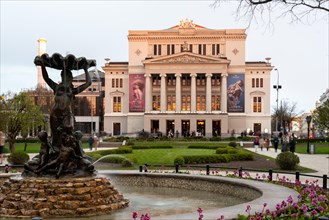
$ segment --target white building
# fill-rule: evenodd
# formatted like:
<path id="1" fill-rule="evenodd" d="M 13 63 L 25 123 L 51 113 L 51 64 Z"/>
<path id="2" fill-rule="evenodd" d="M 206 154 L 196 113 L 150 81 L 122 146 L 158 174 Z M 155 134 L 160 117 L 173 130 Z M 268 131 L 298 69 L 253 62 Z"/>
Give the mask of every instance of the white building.
<path id="1" fill-rule="evenodd" d="M 252 130 L 258 133 L 271 133 L 270 84 L 271 64 L 267 61 L 247 62 L 245 46 L 247 36 L 244 29 L 222 30 L 209 29 L 187 20 L 182 20 L 180 24 L 164 30 L 130 30 L 128 35 L 129 51 L 129 62 L 112 62 L 108 60 L 102 68 L 105 72 L 105 101 L 104 130 L 114 135 L 134 134 L 142 130 L 153 133 L 160 132 L 165 135 L 170 131 L 178 131 L 180 136 L 190 134 L 195 131 L 196 135 L 210 136 L 217 135 L 227 136 L 233 132 L 238 133 L 247 130 Z"/>

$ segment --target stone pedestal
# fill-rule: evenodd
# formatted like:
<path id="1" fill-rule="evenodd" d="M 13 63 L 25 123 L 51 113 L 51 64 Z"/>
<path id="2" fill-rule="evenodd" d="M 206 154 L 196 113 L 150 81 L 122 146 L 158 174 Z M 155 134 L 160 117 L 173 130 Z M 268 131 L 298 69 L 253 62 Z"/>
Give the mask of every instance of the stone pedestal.
<path id="1" fill-rule="evenodd" d="M 113 186 L 107 178 L 103 177 L 73 178 L 62 179 L 36 178 L 11 178 L 3 184 L 0 196 L 0 216 L 5 217 L 33 217 L 37 216 L 46 217 L 66 217 L 85 216 L 100 215 L 106 213 L 128 206 L 129 201 L 122 196 Z"/>

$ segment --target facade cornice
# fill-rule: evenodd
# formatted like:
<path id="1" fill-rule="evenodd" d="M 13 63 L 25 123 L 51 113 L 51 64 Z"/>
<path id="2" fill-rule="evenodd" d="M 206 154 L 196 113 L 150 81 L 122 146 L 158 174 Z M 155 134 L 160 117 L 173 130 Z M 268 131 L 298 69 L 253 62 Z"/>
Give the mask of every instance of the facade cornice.
<path id="1" fill-rule="evenodd" d="M 128 41 L 162 41 L 160 40 L 166 41 L 171 40 L 169 41 L 176 40 L 198 40 L 202 41 L 217 40 L 228 40 L 226 39 L 233 40 L 244 40 L 246 39 L 246 35 L 223 35 L 215 36 L 217 35 L 201 36 L 171 36 L 165 35 L 167 36 L 128 36 Z"/>

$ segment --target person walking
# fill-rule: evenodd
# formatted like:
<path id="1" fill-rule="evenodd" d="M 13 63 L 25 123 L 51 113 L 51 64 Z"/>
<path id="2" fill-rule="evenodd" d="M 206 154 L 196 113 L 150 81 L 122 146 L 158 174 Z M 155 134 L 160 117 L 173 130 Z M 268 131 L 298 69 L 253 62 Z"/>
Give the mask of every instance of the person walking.
<path id="1" fill-rule="evenodd" d="M 295 151 L 296 145 L 296 141 L 294 135 L 294 133 L 292 133 L 292 136 L 291 136 L 289 144 L 290 148 L 290 152 L 294 153 Z"/>
<path id="2" fill-rule="evenodd" d="M 5 144 L 5 135 L 1 130 L 0 133 L 0 164 L 2 164 L 4 159 L 3 158 L 3 151 Z"/>
<path id="3" fill-rule="evenodd" d="M 256 137 L 254 141 L 254 144 L 255 152 L 257 152 L 259 145 L 259 137 Z"/>
<path id="4" fill-rule="evenodd" d="M 274 137 L 273 142 L 274 147 L 275 151 L 276 152 L 277 152 L 278 146 L 279 145 L 279 141 L 278 137 Z"/>
<path id="5" fill-rule="evenodd" d="M 289 137 L 287 133 L 284 133 L 283 137 L 282 138 L 282 147 L 281 151 L 284 152 L 288 151 L 289 139 Z"/>
<path id="6" fill-rule="evenodd" d="M 90 151 L 92 151 L 94 140 L 94 139 L 91 134 L 89 138 L 88 137 L 88 142 Z"/>
<path id="7" fill-rule="evenodd" d="M 259 142 L 261 150 L 262 152 L 263 150 L 264 145 L 265 147 L 265 140 L 262 138 L 260 138 Z"/>

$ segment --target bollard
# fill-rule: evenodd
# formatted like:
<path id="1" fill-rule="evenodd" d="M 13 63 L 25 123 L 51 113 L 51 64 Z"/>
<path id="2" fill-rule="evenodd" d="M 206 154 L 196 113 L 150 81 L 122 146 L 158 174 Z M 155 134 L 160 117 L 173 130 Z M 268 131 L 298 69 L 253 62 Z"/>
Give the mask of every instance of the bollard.
<path id="1" fill-rule="evenodd" d="M 143 167 L 141 166 L 139 166 L 139 172 L 143 172 Z"/>
<path id="2" fill-rule="evenodd" d="M 242 167 L 240 167 L 238 173 L 239 177 L 242 177 L 242 169 L 243 171 Z"/>
<path id="3" fill-rule="evenodd" d="M 273 179 L 273 170 L 271 169 L 269 169 L 269 181 L 272 181 Z"/>
<path id="4" fill-rule="evenodd" d="M 175 165 L 175 170 L 177 174 L 179 171 L 179 164 L 177 162 Z"/>
<path id="5" fill-rule="evenodd" d="M 300 178 L 300 173 L 298 172 L 296 172 L 296 180 L 298 180 L 299 182 Z"/>
<path id="6" fill-rule="evenodd" d="M 206 165 L 206 175 L 209 175 L 210 173 L 210 166 L 208 165 Z"/>
<path id="7" fill-rule="evenodd" d="M 327 189 L 327 175 L 323 175 L 323 189 Z"/>

